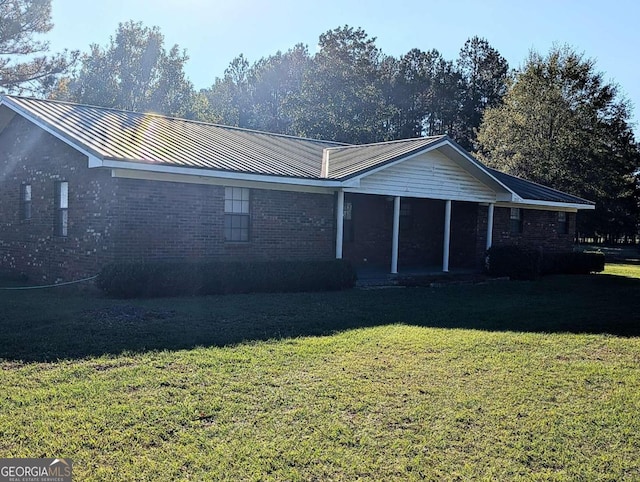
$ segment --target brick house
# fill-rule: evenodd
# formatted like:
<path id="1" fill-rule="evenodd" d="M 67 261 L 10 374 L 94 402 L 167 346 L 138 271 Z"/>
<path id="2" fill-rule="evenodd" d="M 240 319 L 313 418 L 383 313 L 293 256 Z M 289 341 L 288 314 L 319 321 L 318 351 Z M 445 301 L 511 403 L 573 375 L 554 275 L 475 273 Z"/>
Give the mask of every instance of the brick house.
<path id="1" fill-rule="evenodd" d="M 0 269 L 21 271 L 40 282 L 59 282 L 95 275 L 106 262 L 151 259 L 318 259 L 345 258 L 357 266 L 382 266 L 393 274 L 406 267 L 479 268 L 486 248 L 494 244 L 521 244 L 551 250 L 571 250 L 577 210 L 595 208 L 591 202 L 487 168 L 445 135 L 357 146 L 266 133 L 147 114 L 4 95 L 0 101 Z"/>

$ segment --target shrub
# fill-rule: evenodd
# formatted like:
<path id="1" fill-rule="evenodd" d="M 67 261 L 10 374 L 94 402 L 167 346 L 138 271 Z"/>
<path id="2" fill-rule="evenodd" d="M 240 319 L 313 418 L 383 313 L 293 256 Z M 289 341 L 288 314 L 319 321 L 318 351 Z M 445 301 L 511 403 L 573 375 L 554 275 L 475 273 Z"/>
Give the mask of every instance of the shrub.
<path id="1" fill-rule="evenodd" d="M 341 260 L 329 261 L 281 261 L 225 262 L 212 261 L 200 262 L 164 262 L 114 263 L 103 267 L 97 281 L 98 287 L 110 296 L 122 298 L 158 297 L 261 292 L 290 292 L 336 290 L 353 287 L 356 279 L 355 272 L 348 262 Z"/>
<path id="2" fill-rule="evenodd" d="M 564 252 L 562 253 L 547 253 L 543 255 L 542 274 L 587 274 L 595 272 L 603 272 L 605 265 L 605 257 L 603 253 L 595 252 Z"/>
<path id="3" fill-rule="evenodd" d="M 507 245 L 508 246 L 493 246 L 487 253 L 487 272 L 493 276 L 508 276 L 513 279 L 534 279 L 540 275 L 557 274 L 586 274 L 604 271 L 605 258 L 603 253 L 589 252 L 558 252 L 544 253 L 540 250 L 523 247 Z"/>
<path id="4" fill-rule="evenodd" d="M 507 276 L 513 279 L 528 280 L 537 278 L 541 272 L 541 262 L 542 256 L 541 251 L 524 247 L 509 245 L 504 246 L 494 246 L 489 249 L 487 253 L 487 272 L 492 276 Z"/>

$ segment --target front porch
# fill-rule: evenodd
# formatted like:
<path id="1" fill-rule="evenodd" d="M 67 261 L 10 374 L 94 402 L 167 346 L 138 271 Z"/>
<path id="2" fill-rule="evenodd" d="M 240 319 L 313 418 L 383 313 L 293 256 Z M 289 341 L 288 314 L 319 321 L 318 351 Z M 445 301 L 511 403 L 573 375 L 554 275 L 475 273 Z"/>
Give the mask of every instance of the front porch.
<path id="1" fill-rule="evenodd" d="M 493 221 L 493 204 L 484 205 L 474 202 L 338 192 L 337 215 L 336 257 L 349 260 L 357 270 L 359 279 L 364 282 L 387 281 L 396 276 L 470 273 L 479 271 L 482 265 L 482 255 L 490 244 Z"/>

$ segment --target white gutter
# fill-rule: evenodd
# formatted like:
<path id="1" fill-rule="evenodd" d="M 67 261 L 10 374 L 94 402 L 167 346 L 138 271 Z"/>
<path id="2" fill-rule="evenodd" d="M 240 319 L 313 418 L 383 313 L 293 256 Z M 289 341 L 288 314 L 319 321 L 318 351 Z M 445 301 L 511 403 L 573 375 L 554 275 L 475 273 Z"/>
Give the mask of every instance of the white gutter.
<path id="1" fill-rule="evenodd" d="M 203 169 L 151 164 L 124 161 L 102 160 L 100 166 L 95 165 L 91 167 L 104 167 L 114 169 L 172 174 L 193 176 L 203 178 L 210 178 L 272 183 L 282 184 L 296 186 L 304 186 L 328 188 L 338 188 L 342 186 L 342 182 L 335 180 L 294 178 L 238 172 L 218 171 Z"/>
<path id="2" fill-rule="evenodd" d="M 521 199 L 516 202 L 497 202 L 495 207 L 506 207 L 525 208 L 528 206 L 551 210 L 566 210 L 570 211 L 577 210 L 595 210 L 595 204 L 587 204 L 563 202 L 559 202 L 536 200 Z"/>
<path id="3" fill-rule="evenodd" d="M 95 165 L 95 163 L 101 162 L 97 154 L 91 150 L 86 149 L 82 145 L 71 140 L 66 136 L 57 130 L 53 128 L 39 117 L 17 105 L 9 98 L 3 95 L 0 101 L 0 105 L 4 105 L 18 114 L 27 119 L 39 127 L 63 142 L 88 157 L 89 161 L 89 167 L 96 167 L 91 165 L 92 161 Z"/>

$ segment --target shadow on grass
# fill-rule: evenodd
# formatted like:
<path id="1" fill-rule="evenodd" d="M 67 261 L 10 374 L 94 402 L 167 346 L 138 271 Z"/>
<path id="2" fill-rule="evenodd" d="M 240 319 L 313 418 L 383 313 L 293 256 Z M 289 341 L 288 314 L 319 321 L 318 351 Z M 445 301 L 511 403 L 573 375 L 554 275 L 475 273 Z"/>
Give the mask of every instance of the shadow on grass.
<path id="1" fill-rule="evenodd" d="M 497 331 L 594 333 L 621 336 L 640 336 L 640 279 L 604 275 L 547 277 L 533 282 L 497 282 L 481 285 L 434 288 L 404 288 L 318 293 L 236 295 L 145 300 L 110 300 L 99 296 L 49 290 L 24 292 L 0 291 L 0 318 L 3 334 L 0 350 L 0 358 L 17 361 L 36 362 L 155 350 L 176 350 L 202 346 L 225 346 L 250 341 L 327 335 L 350 329 L 398 323 L 427 327 Z"/>

